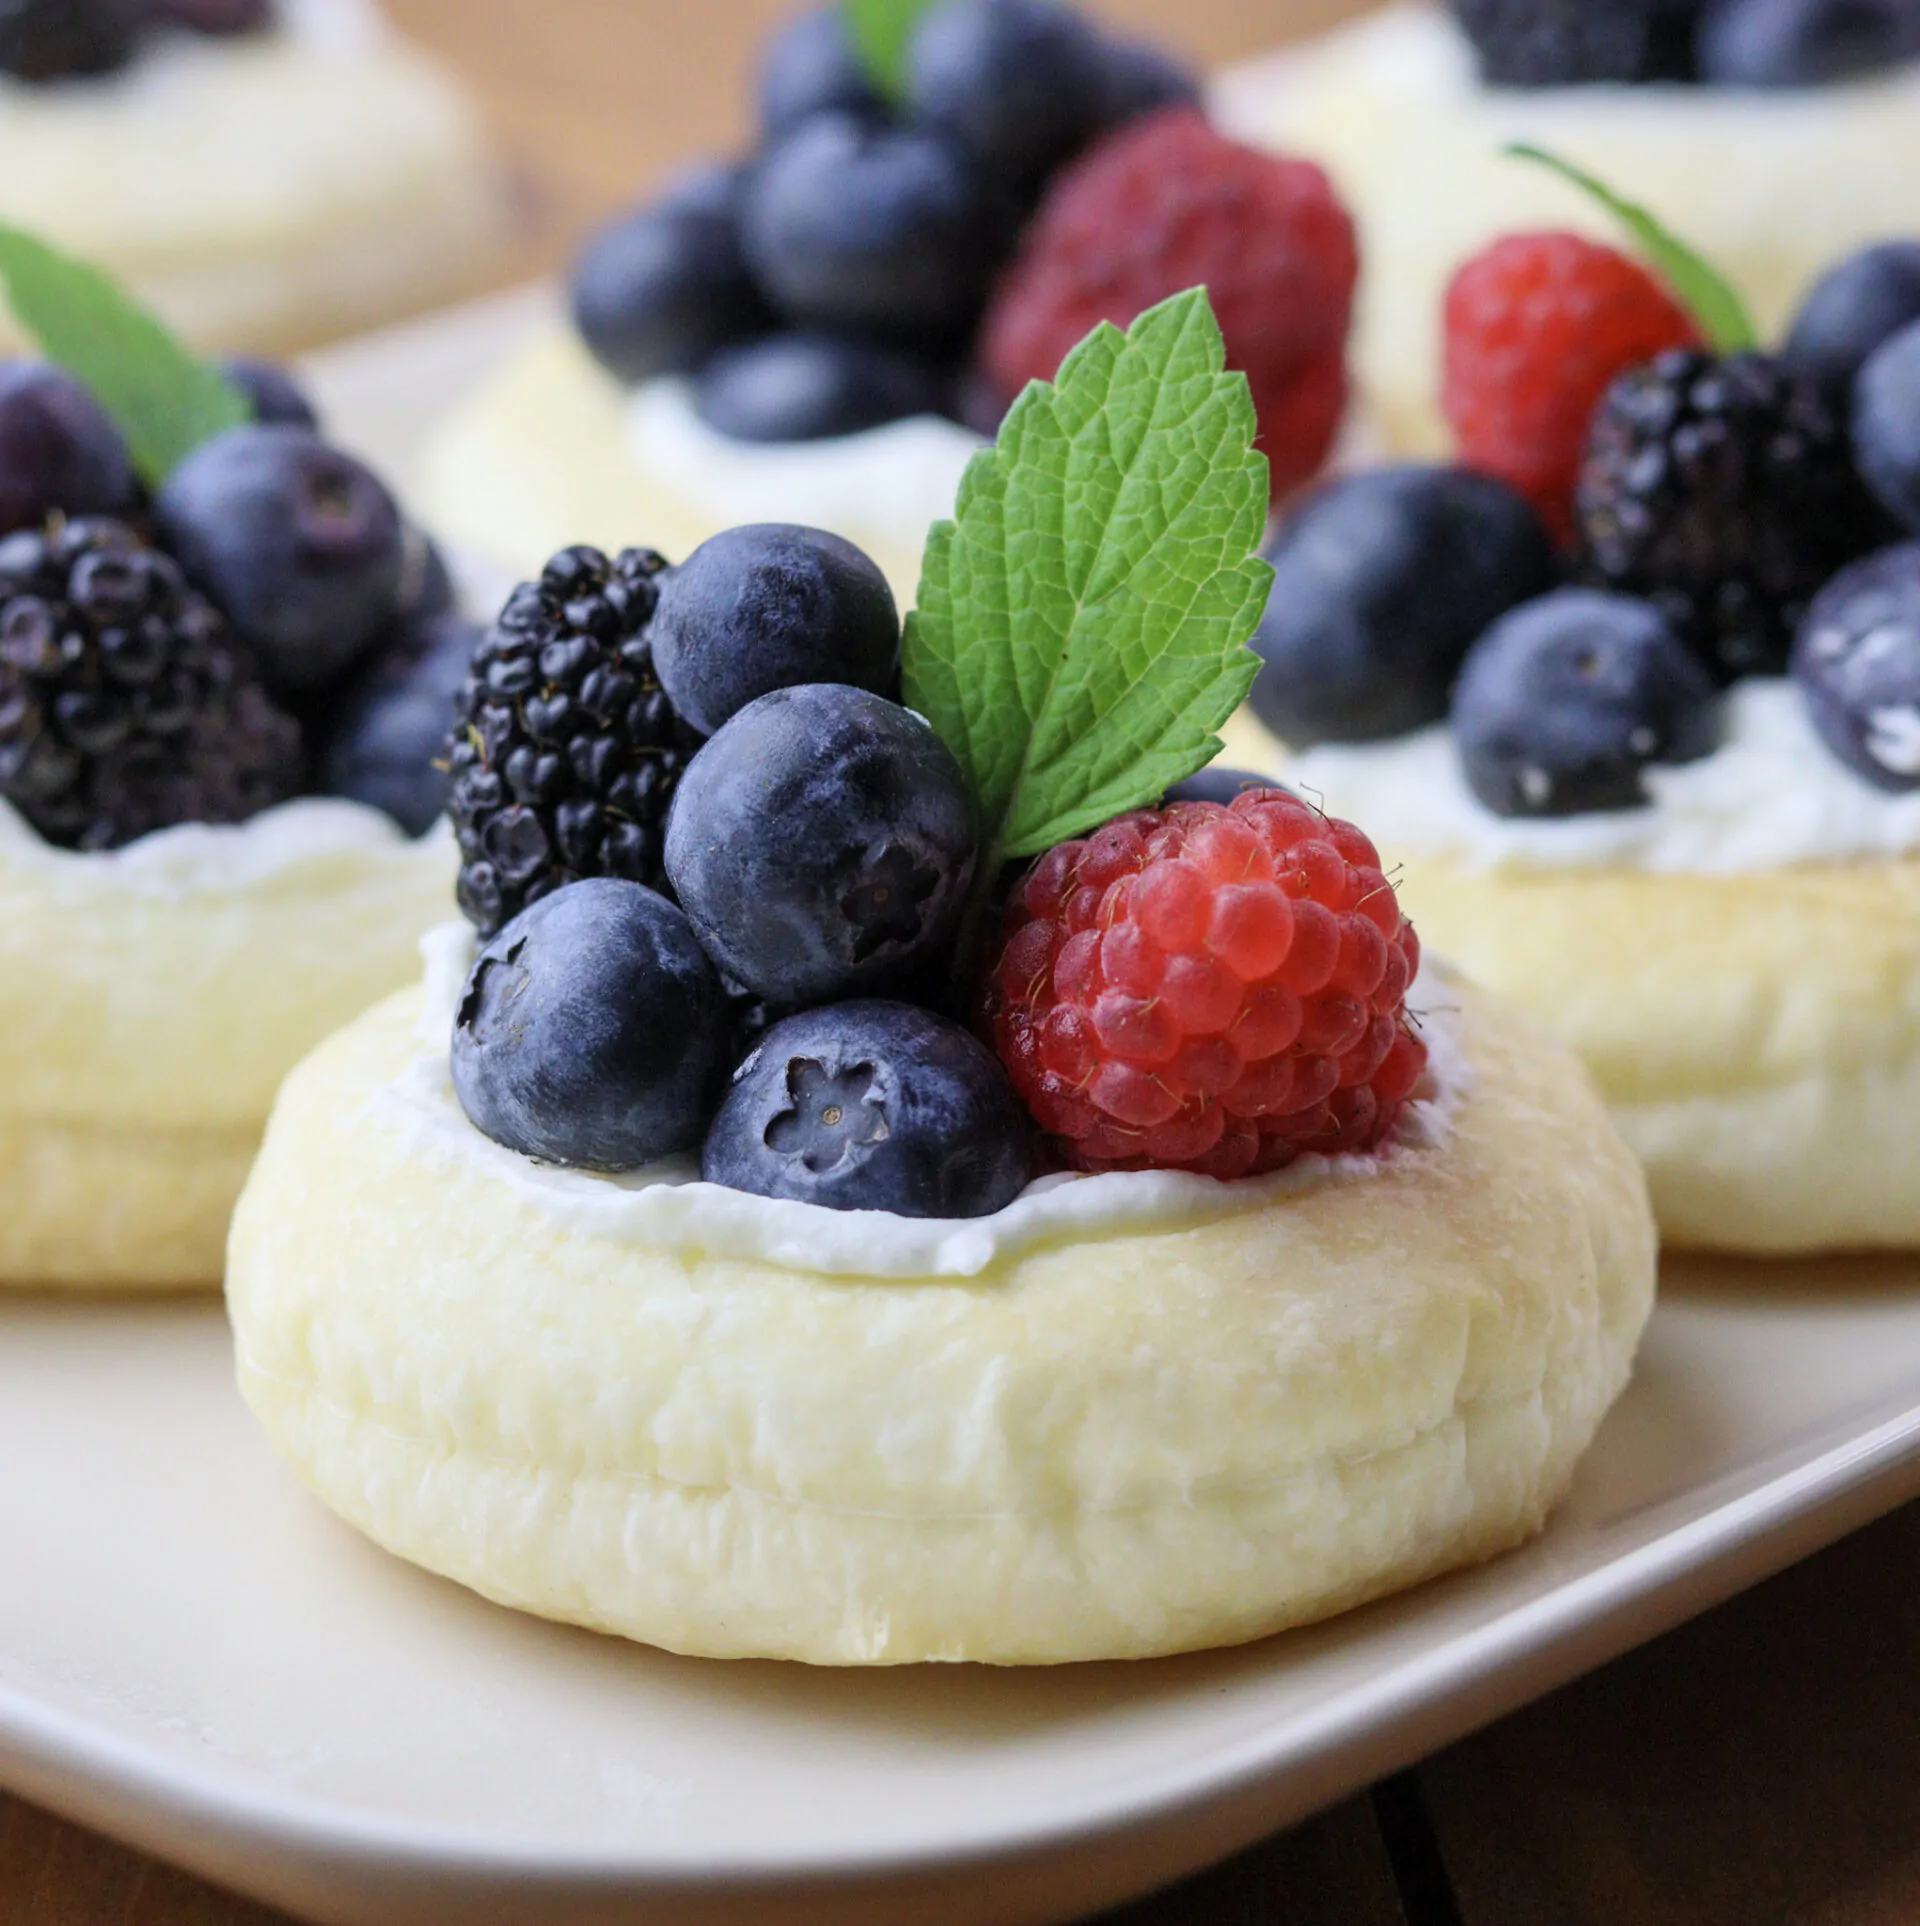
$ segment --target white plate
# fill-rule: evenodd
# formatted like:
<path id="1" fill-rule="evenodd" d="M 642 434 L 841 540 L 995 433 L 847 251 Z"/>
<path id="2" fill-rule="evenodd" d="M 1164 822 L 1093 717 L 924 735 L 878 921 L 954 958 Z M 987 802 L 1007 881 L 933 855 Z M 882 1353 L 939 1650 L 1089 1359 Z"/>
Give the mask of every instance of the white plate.
<path id="1" fill-rule="evenodd" d="M 1629 1391 L 1548 1533 L 1525 1552 L 1313 1631 L 1193 1660 L 1012 1674 L 961 1668 L 846 1674 L 681 1660 L 514 1616 L 384 1557 L 325 1514 L 267 1452 L 233 1393 L 223 1321 L 214 1305 L 0 1301 L 0 1784 L 253 1894 L 342 1926 L 562 1926 L 612 1920 L 1012 1926 L 1067 1919 L 1180 1875 L 1451 1739 L 1920 1492 L 1920 1261 L 1880 1264 L 1676 1270 Z M 532 312 L 522 299 L 416 326 L 333 359 L 323 391 L 346 435 L 390 460 Z"/>

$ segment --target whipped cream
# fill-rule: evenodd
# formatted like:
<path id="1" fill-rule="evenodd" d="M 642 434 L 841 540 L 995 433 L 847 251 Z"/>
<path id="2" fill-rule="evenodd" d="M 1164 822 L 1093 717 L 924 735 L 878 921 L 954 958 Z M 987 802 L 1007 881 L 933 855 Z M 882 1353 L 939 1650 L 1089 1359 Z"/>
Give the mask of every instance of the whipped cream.
<path id="1" fill-rule="evenodd" d="M 858 545 L 918 553 L 931 523 L 952 516 L 960 479 L 973 455 L 988 445 L 981 436 L 945 418 L 925 414 L 847 435 L 785 444 L 735 441 L 706 425 L 695 412 L 691 382 L 667 376 L 640 385 L 628 403 L 628 446 L 643 470 L 721 526 L 781 520 L 832 529 Z"/>
<path id="2" fill-rule="evenodd" d="M 1385 1153 L 1306 1159 L 1276 1173 L 1225 1183 L 1180 1171 L 1044 1176 L 998 1213 L 974 1219 L 917 1219 L 880 1211 L 843 1211 L 749 1194 L 700 1180 L 695 1157 L 671 1159 L 638 1172 L 610 1176 L 542 1165 L 491 1141 L 467 1120 L 452 1086 L 447 1048 L 476 944 L 466 924 L 448 924 L 422 939 L 425 997 L 418 1031 L 423 1053 L 377 1100 L 399 1122 L 414 1154 L 460 1162 L 512 1186 L 562 1232 L 840 1276 L 891 1279 L 974 1276 L 1037 1245 L 1133 1232 L 1164 1231 L 1228 1216 L 1332 1185 L 1363 1181 L 1380 1171 Z M 1429 1082 L 1407 1108 L 1388 1149 L 1395 1160 L 1438 1152 L 1470 1080 L 1441 978 L 1424 972 L 1408 996 L 1430 1050 Z"/>
<path id="3" fill-rule="evenodd" d="M 227 896 L 278 883 L 295 873 L 343 861 L 377 860 L 389 852 L 406 852 L 446 843 L 451 857 L 450 835 L 443 822 L 416 844 L 385 814 L 363 804 L 335 798 L 303 798 L 273 807 L 238 825 L 181 824 L 157 831 L 114 851 L 82 852 L 56 847 L 44 841 L 10 805 L 0 799 L 0 875 L 38 873 L 54 887 L 114 888 L 150 896 Z"/>
<path id="4" fill-rule="evenodd" d="M 1737 683 L 1724 698 L 1722 746 L 1700 761 L 1646 770 L 1648 807 L 1552 819 L 1503 819 L 1485 808 L 1467 786 L 1452 737 L 1444 723 L 1380 745 L 1323 745 L 1289 761 L 1285 781 L 1335 814 L 1360 822 L 1383 851 L 1444 855 L 1480 869 L 1621 866 L 1673 873 L 1720 874 L 1767 870 L 1794 863 L 1903 855 L 1920 848 L 1920 791 L 1897 795 L 1875 789 L 1842 765 L 1816 736 L 1796 687 L 1782 677 Z"/>

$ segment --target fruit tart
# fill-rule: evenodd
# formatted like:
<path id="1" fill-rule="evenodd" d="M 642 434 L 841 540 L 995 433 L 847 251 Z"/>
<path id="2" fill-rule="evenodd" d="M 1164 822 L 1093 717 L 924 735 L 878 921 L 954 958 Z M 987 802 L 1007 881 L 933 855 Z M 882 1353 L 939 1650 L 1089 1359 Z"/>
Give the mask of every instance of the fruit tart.
<path id="1" fill-rule="evenodd" d="M 466 672 L 476 633 L 455 611 L 445 569 L 372 472 L 321 437 L 302 393 L 285 371 L 250 363 L 236 380 L 195 361 L 96 275 L 14 234 L 0 257 L 21 314 L 66 316 L 44 338 L 90 376 L 41 360 L 0 363 L 0 991 L 23 1014 L 0 1046 L 0 1285 L 108 1287 L 211 1285 L 219 1278 L 227 1222 L 280 1077 L 317 1039 L 408 977 L 418 935 L 434 921 L 455 861 L 442 816 L 447 703 Z"/>
<path id="2" fill-rule="evenodd" d="M 1447 447 L 1437 379 L 1441 295 L 1456 265 L 1501 235 L 1550 225 L 1605 239 L 1603 217 L 1564 196 L 1550 180 L 1500 165 L 1499 147 L 1515 139 L 1546 145 L 1666 212 L 1741 282 L 1769 333 L 1782 328 L 1817 269 L 1840 253 L 1920 225 L 1920 9 L 1907 0 L 1860 6 L 1817 0 L 1453 0 L 1399 0 L 1320 39 L 1243 66 L 1216 83 L 1211 108 L 1235 138 L 1319 157 L 1356 213 L 1368 265 L 1356 333 L 1356 367 L 1371 426 L 1397 454 L 1431 458 Z"/>
<path id="3" fill-rule="evenodd" d="M 0 215 L 102 264 L 131 285 L 195 345 L 210 350 L 281 350 L 370 326 L 475 287 L 493 267 L 507 229 L 505 198 L 470 109 L 449 76 L 387 29 L 370 0 L 12 0 L 0 13 Z"/>
<path id="4" fill-rule="evenodd" d="M 430 939 L 427 978 L 327 1042 L 288 1079 L 235 1222 L 227 1283 L 243 1391 L 276 1445 L 322 1498 L 387 1549 L 510 1605 L 687 1653 L 865 1665 L 953 1659 L 1019 1664 L 1144 1656 L 1254 1639 L 1502 1551 L 1537 1529 L 1625 1378 L 1653 1293 L 1654 1240 L 1641 1176 L 1574 1058 L 1534 1022 L 1428 968 L 1366 835 L 1271 787 L 1212 802 L 1162 799 L 1210 756 L 1256 665 L 1244 648 L 1268 579 L 1253 553 L 1269 501 L 1252 405 L 1197 292 L 1090 340 L 1022 398 L 935 531 L 896 673 L 879 570 L 840 539 L 804 528 L 743 528 L 669 570 L 651 552 L 566 551 L 507 604 L 459 700 L 454 779 L 468 923 Z M 814 593 L 768 594 L 803 569 Z"/>
<path id="5" fill-rule="evenodd" d="M 1252 700 L 1268 729 L 1296 751 L 1287 780 L 1375 832 L 1425 933 L 1480 982 L 1533 1008 L 1579 1048 L 1647 1169 L 1666 1241 L 1760 1254 L 1920 1245 L 1920 249 L 1891 241 L 1847 257 L 1818 281 L 1780 344 L 1764 350 L 1733 289 L 1634 209 L 1653 256 L 1643 265 L 1567 233 L 1508 237 L 1462 268 L 1446 311 L 1448 380 L 1464 465 L 1357 475 L 1306 505 L 1276 541 L 1277 590 L 1256 641 L 1267 662 Z M 1685 290 L 1689 342 L 1648 354 L 1640 320 L 1671 308 Z M 1549 524 L 1571 540 L 1554 573 Z"/>
<path id="6" fill-rule="evenodd" d="M 694 168 L 590 241 L 573 270 L 570 326 L 533 341 L 450 418 L 427 455 L 425 504 L 451 538 L 521 569 L 572 538 L 613 546 L 636 528 L 678 553 L 730 525 L 776 520 L 826 526 L 861 545 L 909 600 L 926 527 L 950 508 L 961 473 L 1027 379 L 1048 377 L 1096 320 L 1125 324 L 1155 302 L 1197 283 L 1209 286 L 1233 364 L 1251 380 L 1276 495 L 1294 490 L 1327 460 L 1346 407 L 1345 345 L 1357 268 L 1352 226 L 1317 167 L 1235 145 L 1199 115 L 1195 82 L 1154 50 L 1111 37 L 1053 0 L 942 0 L 891 57 L 858 38 L 871 9 L 806 13 L 769 41 L 759 67 L 757 152 L 742 162 Z"/>

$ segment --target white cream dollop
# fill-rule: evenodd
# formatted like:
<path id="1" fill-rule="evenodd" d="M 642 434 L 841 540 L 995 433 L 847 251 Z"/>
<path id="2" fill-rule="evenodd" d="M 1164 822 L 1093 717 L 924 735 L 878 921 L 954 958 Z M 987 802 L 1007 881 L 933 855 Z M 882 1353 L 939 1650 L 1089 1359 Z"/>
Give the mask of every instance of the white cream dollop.
<path id="1" fill-rule="evenodd" d="M 694 1158 L 671 1159 L 634 1173 L 612 1176 L 544 1166 L 489 1140 L 468 1121 L 453 1090 L 447 1050 L 475 943 L 467 925 L 450 923 L 422 939 L 425 991 L 419 1031 L 423 1054 L 380 1097 L 389 1115 L 400 1118 L 413 1154 L 457 1160 L 515 1188 L 560 1231 L 725 1259 L 753 1260 L 840 1277 L 887 1279 L 972 1277 L 1039 1244 L 1173 1229 L 1236 1214 L 1328 1185 L 1365 1180 L 1380 1169 L 1383 1158 L 1433 1153 L 1443 1144 L 1470 1073 L 1458 1045 L 1443 980 L 1424 973 L 1409 995 L 1430 1051 L 1429 1079 L 1383 1153 L 1303 1159 L 1283 1171 L 1228 1183 L 1177 1171 L 1044 1176 L 995 1215 L 969 1219 L 917 1219 L 880 1211 L 845 1211 L 758 1196 L 702 1181 Z"/>
<path id="2" fill-rule="evenodd" d="M 639 386 L 628 403 L 628 446 L 637 464 L 660 485 L 677 493 L 720 527 L 780 520 L 831 529 L 859 546 L 919 552 L 931 522 L 952 516 L 959 484 L 969 460 L 988 443 L 971 431 L 945 418 L 923 414 L 844 436 L 781 444 L 737 441 L 707 426 L 694 409 L 692 384 L 680 377 L 660 377 Z"/>
<path id="3" fill-rule="evenodd" d="M 1795 863 L 1902 855 L 1920 848 L 1920 791 L 1898 794 L 1877 790 L 1847 769 L 1816 737 L 1796 686 L 1782 678 L 1757 678 L 1734 685 L 1724 700 L 1723 743 L 1711 754 L 1692 763 L 1648 769 L 1645 779 L 1652 803 L 1642 808 L 1550 819 L 1508 819 L 1486 810 L 1467 785 L 1450 731 L 1443 723 L 1387 743 L 1321 746 L 1289 761 L 1286 782 L 1336 814 L 1358 821 L 1384 851 L 1442 855 L 1481 869 L 1616 866 L 1672 873 L 1721 874 L 1761 871 Z"/>

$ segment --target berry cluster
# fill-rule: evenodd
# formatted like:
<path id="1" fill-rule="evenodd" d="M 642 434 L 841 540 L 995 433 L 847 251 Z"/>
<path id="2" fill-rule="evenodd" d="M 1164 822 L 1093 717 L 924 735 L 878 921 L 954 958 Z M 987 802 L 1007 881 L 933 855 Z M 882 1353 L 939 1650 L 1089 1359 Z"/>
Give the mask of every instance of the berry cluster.
<path id="1" fill-rule="evenodd" d="M 1697 82 L 1742 87 L 1806 87 L 1873 74 L 1920 55 L 1920 9 L 1903 0 L 1864 5 L 1836 5 L 1833 0 L 1453 0 L 1456 17 L 1476 48 L 1483 77 L 1493 85 L 1526 87 L 1603 83 Z"/>
<path id="2" fill-rule="evenodd" d="M 1741 677 L 1792 673 L 1820 737 L 1863 778 L 1887 790 L 1920 788 L 1920 540 L 1920 468 L 1920 240 L 1878 244 L 1839 264 L 1813 289 L 1778 352 L 1711 352 L 1671 293 L 1635 262 L 1569 234 L 1528 234 L 1505 239 L 1461 269 L 1447 301 L 1447 404 L 1465 469 L 1397 468 L 1352 478 L 1307 503 L 1277 538 L 1275 594 L 1254 645 L 1267 661 L 1252 700 L 1271 728 L 1294 745 L 1376 739 L 1447 720 L 1475 796 L 1501 816 L 1555 816 L 1644 805 L 1646 769 L 1700 758 L 1718 746 L 1722 688 Z M 1571 549 L 1556 565 L 1549 530 Z"/>
<path id="3" fill-rule="evenodd" d="M 1064 1161 L 1084 1170 L 1180 1167 L 1225 1179 L 1279 1168 L 1304 1154 L 1371 1150 L 1388 1134 L 1425 1068 L 1426 1049 L 1408 1026 L 1404 1005 L 1420 951 L 1371 842 L 1351 825 L 1324 817 L 1281 790 L 1250 788 L 1229 805 L 1197 803 L 1122 816 L 1086 840 L 1058 846 L 1036 865 L 1012 895 L 985 1002 L 997 1051 Z"/>
<path id="4" fill-rule="evenodd" d="M 197 446 L 149 497 L 117 427 L 82 383 L 49 364 L 0 363 L 0 777 L 0 793 L 46 841 L 87 850 L 109 849 L 180 821 L 235 822 L 302 791 L 316 772 L 326 791 L 372 803 L 418 834 L 442 812 L 446 783 L 437 769 L 454 669 L 464 675 L 475 633 L 453 614 L 447 573 L 429 544 L 406 528 L 386 488 L 368 469 L 318 436 L 310 407 L 284 371 L 250 362 L 228 369 L 257 418 Z"/>
<path id="5" fill-rule="evenodd" d="M 760 150 L 746 164 L 698 167 L 594 238 L 575 266 L 573 312 L 587 347 L 622 382 L 690 374 L 698 413 L 721 432 L 746 441 L 791 441 L 846 434 L 917 413 L 949 414 L 987 431 L 1028 378 L 1047 378 L 1096 319 L 1126 323 L 1163 297 L 1204 281 L 1222 323 L 1230 362 L 1250 376 L 1278 489 L 1310 476 L 1326 458 L 1345 400 L 1344 349 L 1357 270 L 1353 227 L 1318 169 L 1261 155 L 1216 135 L 1197 114 L 1194 80 L 1150 48 L 1114 40 L 1055 0 L 942 0 L 913 29 L 900 99 L 884 99 L 860 62 L 839 9 L 805 15 L 768 43 L 760 71 Z"/>
<path id="6" fill-rule="evenodd" d="M 0 7 L 0 71 L 27 82 L 46 82 L 111 72 L 132 59 L 144 34 L 153 28 L 174 27 L 220 36 L 256 31 L 268 25 L 273 17 L 273 0 L 7 0 Z"/>
<path id="7" fill-rule="evenodd" d="M 1191 1168 L 1225 1178 L 1383 1141 L 1425 1057 L 1402 1017 L 1418 949 L 1367 839 L 1284 796 L 1214 771 L 1196 787 L 1230 801 L 1172 799 L 1051 852 L 1015 887 L 1000 944 L 964 939 L 979 877 L 974 800 L 957 761 L 928 723 L 893 700 L 901 626 L 882 576 L 859 550 L 819 530 L 764 524 L 724 532 L 672 569 L 650 555 L 567 550 L 513 597 L 456 702 L 454 813 L 464 852 L 460 902 L 484 935 L 452 1040 L 455 1089 L 475 1125 L 523 1154 L 578 1167 L 620 1171 L 698 1148 L 709 1180 L 768 1196 L 914 1215 L 983 1215 L 1011 1202 L 1039 1166 L 1043 1131 L 1064 1165 Z M 979 1015 L 989 1048 L 956 1015 Z"/>

